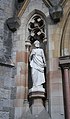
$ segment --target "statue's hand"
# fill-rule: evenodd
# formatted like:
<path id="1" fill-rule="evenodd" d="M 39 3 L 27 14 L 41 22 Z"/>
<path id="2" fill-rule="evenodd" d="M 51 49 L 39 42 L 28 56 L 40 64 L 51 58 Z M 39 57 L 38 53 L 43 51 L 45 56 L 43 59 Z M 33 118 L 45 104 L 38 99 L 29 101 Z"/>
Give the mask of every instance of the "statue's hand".
<path id="1" fill-rule="evenodd" d="M 46 67 L 46 63 L 45 62 L 44 67 Z"/>

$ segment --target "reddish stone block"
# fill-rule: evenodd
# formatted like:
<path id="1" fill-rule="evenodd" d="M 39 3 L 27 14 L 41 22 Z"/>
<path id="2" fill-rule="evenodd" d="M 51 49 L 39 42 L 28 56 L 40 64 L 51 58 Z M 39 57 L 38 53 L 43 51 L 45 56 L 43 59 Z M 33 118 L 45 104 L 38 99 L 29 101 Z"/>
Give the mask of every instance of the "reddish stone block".
<path id="1" fill-rule="evenodd" d="M 58 58 L 50 58 L 49 61 L 49 67 L 50 71 L 54 71 L 58 70 L 59 65 L 58 62 Z"/>
<path id="2" fill-rule="evenodd" d="M 14 102 L 14 107 L 23 107 L 23 99 L 15 99 Z"/>
<path id="3" fill-rule="evenodd" d="M 24 99 L 25 95 L 25 87 L 21 86 L 18 86 L 17 89 L 16 95 L 16 99 Z"/>
<path id="4" fill-rule="evenodd" d="M 55 71 L 51 71 L 47 73 L 49 74 L 47 74 L 50 79 L 62 78 L 61 70 L 57 70 Z"/>
<path id="5" fill-rule="evenodd" d="M 24 86 L 25 88 L 25 76 L 23 75 L 18 76 L 17 74 L 16 79 L 16 85 L 19 86 Z"/>
<path id="6" fill-rule="evenodd" d="M 28 67 L 26 67 L 23 69 L 22 70 L 22 66 L 20 72 L 20 73 L 25 75 L 28 74 Z"/>
<path id="7" fill-rule="evenodd" d="M 27 63 L 28 62 L 27 59 L 27 54 L 28 56 L 27 52 L 23 51 L 19 51 L 21 52 L 16 52 L 16 62 L 23 62 Z"/>

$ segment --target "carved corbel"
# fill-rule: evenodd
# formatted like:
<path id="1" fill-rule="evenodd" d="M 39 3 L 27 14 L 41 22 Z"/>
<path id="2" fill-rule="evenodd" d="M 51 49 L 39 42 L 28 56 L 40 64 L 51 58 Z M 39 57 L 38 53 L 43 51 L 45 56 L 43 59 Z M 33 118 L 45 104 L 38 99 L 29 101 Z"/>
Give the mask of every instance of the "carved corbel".
<path id="1" fill-rule="evenodd" d="M 18 29 L 16 28 L 19 28 L 20 24 L 20 19 L 17 17 L 10 17 L 12 18 L 8 18 L 6 21 L 7 25 L 10 31 L 11 30 L 13 32 L 14 32 Z"/>
<path id="2" fill-rule="evenodd" d="M 59 5 L 55 6 L 54 6 L 50 8 L 49 7 L 49 12 L 51 19 L 55 22 L 59 22 L 61 17 L 63 16 L 63 8 Z"/>
<path id="3" fill-rule="evenodd" d="M 66 2 L 66 0 L 57 0 L 59 1 L 55 0 L 50 1 L 52 0 L 43 0 L 49 9 L 49 14 L 51 18 L 54 22 L 59 22 L 61 17 L 63 16 L 63 7 Z"/>

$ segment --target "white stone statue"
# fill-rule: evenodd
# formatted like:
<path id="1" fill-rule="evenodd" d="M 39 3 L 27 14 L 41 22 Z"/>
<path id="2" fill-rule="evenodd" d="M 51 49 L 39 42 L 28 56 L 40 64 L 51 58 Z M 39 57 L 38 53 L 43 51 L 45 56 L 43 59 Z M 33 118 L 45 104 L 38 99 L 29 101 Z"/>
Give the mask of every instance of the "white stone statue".
<path id="1" fill-rule="evenodd" d="M 35 47 L 34 50 L 33 48 L 29 58 L 31 68 L 31 72 L 33 84 L 33 86 L 30 90 L 30 92 L 33 91 L 42 91 L 46 90 L 44 89 L 42 84 L 45 83 L 44 69 L 44 68 L 46 65 L 46 63 L 43 49 L 40 48 L 40 43 L 37 39 L 34 43 Z"/>

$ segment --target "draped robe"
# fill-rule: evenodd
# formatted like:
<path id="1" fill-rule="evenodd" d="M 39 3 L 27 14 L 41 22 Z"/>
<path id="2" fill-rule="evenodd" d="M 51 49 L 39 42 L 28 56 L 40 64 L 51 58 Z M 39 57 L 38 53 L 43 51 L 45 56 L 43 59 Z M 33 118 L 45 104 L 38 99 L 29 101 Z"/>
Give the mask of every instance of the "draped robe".
<path id="1" fill-rule="evenodd" d="M 44 83 L 45 81 L 44 70 L 45 64 L 46 66 L 45 58 L 43 50 L 44 49 L 38 48 L 34 49 L 33 49 L 30 55 L 30 60 L 31 58 L 30 63 L 32 75 L 33 86 L 38 86 Z"/>

